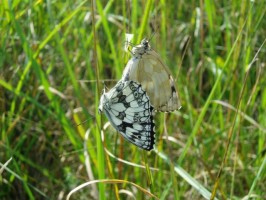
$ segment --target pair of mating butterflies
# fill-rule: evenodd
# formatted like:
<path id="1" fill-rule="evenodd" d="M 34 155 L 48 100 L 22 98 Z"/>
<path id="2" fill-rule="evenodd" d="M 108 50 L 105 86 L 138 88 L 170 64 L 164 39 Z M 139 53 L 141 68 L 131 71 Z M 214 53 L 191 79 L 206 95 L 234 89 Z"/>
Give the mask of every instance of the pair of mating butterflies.
<path id="1" fill-rule="evenodd" d="M 101 97 L 99 107 L 99 112 L 104 112 L 114 128 L 124 136 L 128 141 L 145 150 L 153 150 L 155 143 L 155 125 L 153 119 L 153 111 L 169 112 L 181 108 L 180 104 L 177 91 L 176 91 L 173 79 L 169 69 L 163 62 L 158 54 L 153 50 L 151 48 L 148 40 L 143 39 L 139 45 L 132 48 L 132 57 L 128 62 L 124 70 L 122 78 L 109 92 L 104 92 Z"/>

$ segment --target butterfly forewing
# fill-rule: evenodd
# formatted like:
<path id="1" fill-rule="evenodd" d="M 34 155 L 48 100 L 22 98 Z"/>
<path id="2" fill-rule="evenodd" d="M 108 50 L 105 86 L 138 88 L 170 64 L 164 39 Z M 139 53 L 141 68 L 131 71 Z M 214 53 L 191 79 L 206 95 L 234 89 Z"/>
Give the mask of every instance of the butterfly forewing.
<path id="1" fill-rule="evenodd" d="M 156 110 L 165 112 L 177 110 L 181 107 L 177 91 L 175 87 L 174 81 L 171 74 L 169 69 L 163 62 L 160 57 L 155 51 L 151 49 L 148 41 L 145 39 L 138 45 L 132 48 L 132 58 L 128 62 L 124 70 L 122 80 L 126 81 L 131 80 L 135 81 L 141 84 L 143 89 L 147 92 L 151 102 L 155 109 Z"/>
<path id="2" fill-rule="evenodd" d="M 99 111 L 104 112 L 114 128 L 119 132 L 129 141 L 142 149 L 149 150 L 153 149 L 155 142 L 155 125 L 153 121 L 153 107 L 151 106 L 149 98 L 146 93 L 142 88 L 141 85 L 133 81 L 121 81 L 108 92 L 103 94 L 101 98 L 99 107 Z"/>

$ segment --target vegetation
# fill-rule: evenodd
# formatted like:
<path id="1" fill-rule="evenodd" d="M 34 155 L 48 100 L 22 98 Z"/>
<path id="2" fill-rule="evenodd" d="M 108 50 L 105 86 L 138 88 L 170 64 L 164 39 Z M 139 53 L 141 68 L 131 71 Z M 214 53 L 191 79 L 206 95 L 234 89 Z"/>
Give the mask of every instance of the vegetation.
<path id="1" fill-rule="evenodd" d="M 220 199 L 266 199 L 266 141 L 266 76 L 265 68 L 266 4 L 265 0 L 255 1 L 193 1 L 168 1 L 160 0 L 136 1 L 99 1 L 4 1 L 0 5 L 0 49 L 0 199 L 65 199 L 71 190 L 85 183 L 89 185 L 73 193 L 70 199 L 157 199 L 201 199 L 213 197 Z M 182 105 L 181 109 L 172 113 L 156 113 L 155 118 L 156 125 L 157 151 L 145 152 L 124 140 L 108 123 L 107 118 L 98 114 L 99 98 L 105 83 L 109 89 L 121 78 L 123 69 L 130 57 L 130 53 L 125 51 L 126 33 L 134 34 L 133 44 L 138 44 L 143 37 L 150 38 L 152 47 L 158 52 L 169 67 L 175 79 Z"/>

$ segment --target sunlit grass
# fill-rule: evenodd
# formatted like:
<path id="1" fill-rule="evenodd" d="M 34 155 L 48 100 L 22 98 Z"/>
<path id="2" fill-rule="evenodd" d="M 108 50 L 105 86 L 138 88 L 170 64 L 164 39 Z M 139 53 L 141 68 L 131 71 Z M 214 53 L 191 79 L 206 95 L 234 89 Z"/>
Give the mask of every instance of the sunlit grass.
<path id="1" fill-rule="evenodd" d="M 146 199 L 150 196 L 161 199 L 203 199 L 212 195 L 219 199 L 243 199 L 249 197 L 255 199 L 266 199 L 265 157 L 266 113 L 265 45 L 266 25 L 265 15 L 266 5 L 265 1 L 234 1 L 230 2 L 196 1 L 107 1 L 96 1 L 94 20 L 92 18 L 92 8 L 91 1 L 62 2 L 38 1 L 29 3 L 18 1 L 4 1 L 0 7 L 0 49 L 0 112 L 1 116 L 0 129 L 0 199 L 65 199 L 72 189 L 77 189 L 72 199 L 125 199 L 128 195 L 140 199 Z M 120 78 L 124 67 L 130 57 L 130 53 L 124 51 L 126 33 L 134 34 L 133 43 L 137 44 L 144 37 L 151 38 L 151 45 L 161 56 L 170 69 L 175 78 L 183 108 L 173 113 L 156 113 L 156 151 L 146 153 L 124 140 L 108 123 L 107 118 L 98 114 L 99 97 L 104 84 L 111 89 Z M 82 189 L 78 190 L 82 184 L 89 185 Z"/>

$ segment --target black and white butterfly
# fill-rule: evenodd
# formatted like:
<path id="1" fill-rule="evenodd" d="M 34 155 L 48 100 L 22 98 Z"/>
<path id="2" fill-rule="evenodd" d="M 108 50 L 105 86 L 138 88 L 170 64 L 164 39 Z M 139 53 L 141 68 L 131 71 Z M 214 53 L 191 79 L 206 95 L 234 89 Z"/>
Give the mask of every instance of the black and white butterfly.
<path id="1" fill-rule="evenodd" d="M 153 119 L 153 107 L 151 106 L 149 98 L 146 93 L 142 88 L 141 85 L 133 81 L 120 81 L 108 92 L 104 92 L 101 97 L 99 107 L 99 112 L 104 112 L 107 117 L 112 125 L 117 131 L 121 133 L 124 138 L 135 145 L 145 150 L 151 150 L 154 148 L 155 140 L 155 125 Z"/>
<path id="2" fill-rule="evenodd" d="M 151 48 L 148 39 L 143 39 L 140 44 L 132 48 L 132 58 L 128 62 L 123 72 L 122 80 L 126 81 L 131 80 L 135 81 L 141 84 L 144 91 L 146 91 L 150 99 L 151 103 L 157 111 L 167 112 L 176 110 L 180 108 L 181 106 L 178 95 L 175 85 L 174 80 L 168 67 L 164 63 L 159 55 Z"/>

